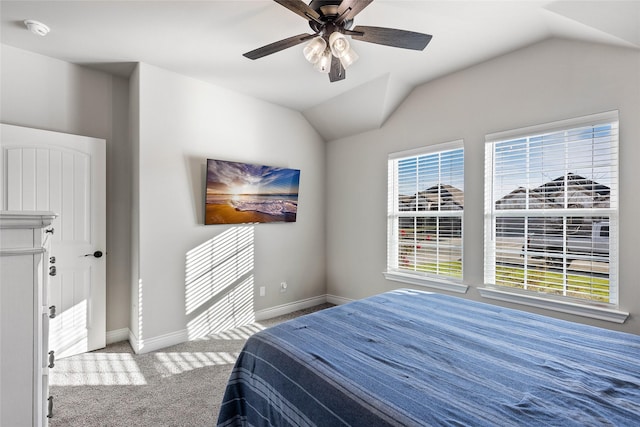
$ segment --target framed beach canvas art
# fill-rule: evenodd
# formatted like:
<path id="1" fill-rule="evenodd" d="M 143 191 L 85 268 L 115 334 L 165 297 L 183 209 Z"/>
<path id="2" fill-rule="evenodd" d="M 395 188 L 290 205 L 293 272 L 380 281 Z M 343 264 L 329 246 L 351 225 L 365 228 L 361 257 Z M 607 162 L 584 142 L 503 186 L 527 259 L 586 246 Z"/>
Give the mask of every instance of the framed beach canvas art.
<path id="1" fill-rule="evenodd" d="M 289 222 L 295 222 L 297 215 L 300 170 L 212 159 L 207 159 L 205 217 L 205 224 L 228 224 L 251 223 Z"/>

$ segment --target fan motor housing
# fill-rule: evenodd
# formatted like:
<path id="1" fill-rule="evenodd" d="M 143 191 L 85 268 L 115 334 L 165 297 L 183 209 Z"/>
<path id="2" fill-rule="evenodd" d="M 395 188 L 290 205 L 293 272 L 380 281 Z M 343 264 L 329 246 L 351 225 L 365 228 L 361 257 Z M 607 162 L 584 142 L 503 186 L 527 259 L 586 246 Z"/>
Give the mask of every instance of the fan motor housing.
<path id="1" fill-rule="evenodd" d="M 309 5 L 309 7 L 315 10 L 320 15 L 320 19 L 325 23 L 332 23 L 338 16 L 338 8 L 342 1 L 340 0 L 313 0 Z M 353 24 L 353 19 L 347 19 L 336 25 L 337 29 L 350 29 Z M 310 19 L 309 23 L 310 27 L 316 32 L 321 32 L 325 28 L 325 24 L 320 24 Z"/>

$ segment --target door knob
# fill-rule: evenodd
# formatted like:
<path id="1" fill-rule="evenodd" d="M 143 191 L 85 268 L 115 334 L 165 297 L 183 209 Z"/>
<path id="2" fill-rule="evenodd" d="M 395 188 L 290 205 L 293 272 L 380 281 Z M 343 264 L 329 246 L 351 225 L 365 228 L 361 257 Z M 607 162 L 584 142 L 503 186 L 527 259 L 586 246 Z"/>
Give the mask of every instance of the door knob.
<path id="1" fill-rule="evenodd" d="M 86 254 L 84 255 L 85 257 L 92 256 L 96 258 L 101 258 L 103 256 L 103 252 L 98 250 L 93 253 Z"/>

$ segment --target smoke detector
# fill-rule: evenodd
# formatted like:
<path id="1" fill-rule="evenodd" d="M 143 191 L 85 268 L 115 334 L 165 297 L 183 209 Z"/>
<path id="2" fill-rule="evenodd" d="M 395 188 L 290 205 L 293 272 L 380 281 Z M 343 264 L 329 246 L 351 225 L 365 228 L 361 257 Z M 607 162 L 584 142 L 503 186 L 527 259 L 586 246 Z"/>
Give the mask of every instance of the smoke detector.
<path id="1" fill-rule="evenodd" d="M 45 36 L 50 32 L 50 28 L 46 25 L 38 21 L 32 20 L 25 20 L 24 23 L 29 31 L 37 35 L 41 36 Z"/>

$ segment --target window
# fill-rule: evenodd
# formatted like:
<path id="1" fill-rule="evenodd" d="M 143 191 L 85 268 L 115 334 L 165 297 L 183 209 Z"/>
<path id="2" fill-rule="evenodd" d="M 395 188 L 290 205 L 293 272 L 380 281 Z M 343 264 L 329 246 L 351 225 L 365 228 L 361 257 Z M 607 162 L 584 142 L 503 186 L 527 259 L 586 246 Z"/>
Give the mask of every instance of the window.
<path id="1" fill-rule="evenodd" d="M 612 112 L 537 127 L 487 136 L 485 163 L 485 283 L 504 290 L 523 290 L 531 293 L 559 296 L 559 301 L 618 305 L 617 262 L 618 181 L 618 113 Z"/>
<path id="2" fill-rule="evenodd" d="M 415 279 L 410 283 L 425 284 L 419 280 L 425 278 L 438 278 L 461 283 L 462 273 L 462 245 L 464 194 L 464 153 L 462 140 L 417 150 L 391 154 L 388 163 L 388 247 L 387 278 L 397 279 L 398 275 Z"/>

